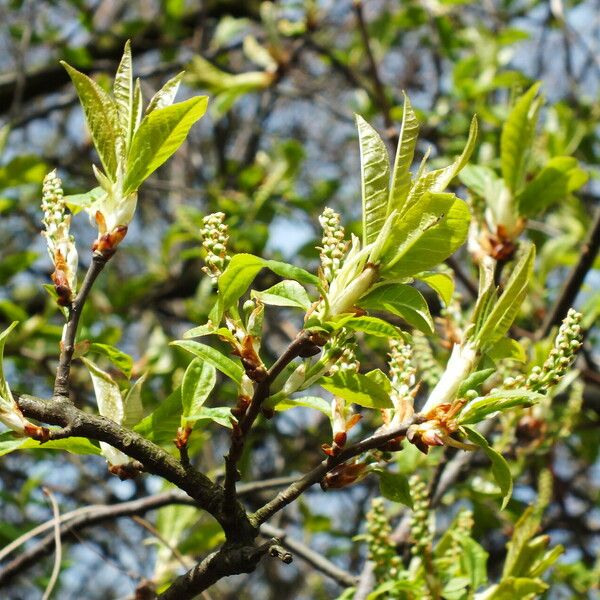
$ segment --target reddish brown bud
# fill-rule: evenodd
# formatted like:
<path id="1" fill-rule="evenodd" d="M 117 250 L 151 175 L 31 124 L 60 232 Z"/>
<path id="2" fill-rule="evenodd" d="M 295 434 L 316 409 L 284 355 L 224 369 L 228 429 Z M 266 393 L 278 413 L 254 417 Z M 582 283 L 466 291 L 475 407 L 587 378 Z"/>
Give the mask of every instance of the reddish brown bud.
<path id="1" fill-rule="evenodd" d="M 29 423 L 24 426 L 24 433 L 29 437 L 37 441 L 44 443 L 50 439 L 50 430 L 45 427 L 34 425 Z"/>
<path id="2" fill-rule="evenodd" d="M 337 467 L 325 475 L 325 477 L 320 481 L 321 488 L 325 491 L 329 489 L 339 489 L 357 482 L 364 478 L 367 472 L 367 465 L 363 463 L 352 463 L 350 464 L 344 464 Z"/>
<path id="3" fill-rule="evenodd" d="M 261 414 L 267 419 L 272 419 L 275 413 L 275 410 L 271 408 L 263 407 L 261 410 Z"/>
<path id="4" fill-rule="evenodd" d="M 347 439 L 347 433 L 344 431 L 340 432 L 335 433 L 333 438 L 334 444 L 340 447 L 344 447 L 346 443 Z"/>
<path id="5" fill-rule="evenodd" d="M 177 431 L 177 435 L 174 441 L 175 444 L 178 449 L 181 449 L 187 446 L 188 441 L 192 431 L 192 428 L 188 427 L 183 428 L 179 427 Z"/>
<path id="6" fill-rule="evenodd" d="M 124 465 L 109 465 L 108 469 L 110 473 L 117 476 L 122 481 L 135 478 L 139 474 L 143 467 L 138 461 L 132 463 Z"/>

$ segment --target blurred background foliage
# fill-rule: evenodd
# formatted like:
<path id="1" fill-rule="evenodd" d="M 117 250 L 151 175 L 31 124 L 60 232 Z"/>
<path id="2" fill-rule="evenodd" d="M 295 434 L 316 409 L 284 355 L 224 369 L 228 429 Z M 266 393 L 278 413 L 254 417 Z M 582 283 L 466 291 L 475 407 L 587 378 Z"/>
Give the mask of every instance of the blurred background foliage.
<path id="1" fill-rule="evenodd" d="M 180 382 L 190 357 L 167 344 L 192 326 L 205 322 L 214 289 L 201 271 L 200 227 L 203 215 L 222 210 L 230 227 L 232 251 L 283 259 L 312 269 L 318 264 L 319 214 L 326 205 L 341 212 L 349 229 L 357 232 L 360 202 L 359 159 L 353 113 L 361 114 L 380 130 L 393 148 L 406 90 L 423 125 L 417 160 L 430 150 L 432 166 L 445 164 L 464 147 L 472 114 L 478 114 L 481 133 L 472 163 L 498 170 L 501 129 L 516 97 L 539 79 L 544 100 L 530 160 L 529 179 L 554 156 L 573 155 L 590 180 L 575 196 L 568 190 L 550 208 L 528 221 L 527 236 L 537 244 L 536 280 L 518 323 L 524 333 L 541 330 L 546 312 L 578 257 L 600 200 L 600 1 L 554 0 L 368 0 L 284 0 L 274 3 L 251 0 L 53 0 L 5 1 L 0 4 L 0 117 L 4 125 L 0 135 L 0 330 L 14 319 L 21 322 L 6 349 L 13 388 L 48 396 L 55 368 L 63 318 L 42 286 L 52 271 L 40 235 L 40 193 L 43 174 L 57 167 L 68 195 L 95 187 L 90 164 L 95 158 L 74 91 L 58 61 L 63 59 L 101 82 L 115 71 L 125 40 L 131 40 L 145 99 L 182 68 L 187 72 L 179 99 L 199 93 L 210 95 L 209 114 L 192 132 L 187 144 L 141 190 L 138 212 L 124 244 L 99 281 L 86 308 L 80 339 L 114 346 L 132 357 L 132 376 L 150 372 L 142 395 L 147 413 L 161 403 Z M 600 313 L 598 259 L 577 298 L 587 332 L 577 385 L 563 385 L 536 424 L 524 414 L 504 426 L 500 443 L 518 477 L 514 497 L 505 513 L 498 511 L 485 457 L 478 457 L 468 474 L 458 478 L 437 509 L 437 526 L 442 531 L 462 506 L 473 512 L 472 534 L 489 554 L 490 577 L 499 575 L 507 537 L 522 511 L 535 497 L 539 471 L 549 468 L 555 486 L 540 528 L 567 549 L 550 578 L 549 598 L 598 598 L 600 530 L 599 485 L 600 363 L 598 329 L 593 327 Z M 188 507 L 169 507 L 152 516 L 160 537 L 126 519 L 84 531 L 70 540 L 57 598 L 124 598 L 145 578 L 167 579 L 182 567 L 164 541 L 189 558 L 203 556 L 220 540 L 216 524 Z M 0 546 L 52 516 L 40 486 L 52 486 L 64 511 L 88 504 L 117 502 L 157 492 L 161 483 L 147 476 L 123 483 L 110 476 L 100 458 L 33 450 L 5 456 L 1 462 Z M 367 553 L 363 525 L 378 484 L 370 478 L 347 490 L 308 493 L 277 522 L 354 575 L 359 575 Z M 328 436 L 328 423 L 316 413 L 299 409 L 258 425 L 253 433 L 254 453 L 242 462 L 244 481 L 304 471 L 320 459 L 320 445 Z M 343 589 L 299 561 L 289 567 L 265 561 L 254 575 L 223 580 L 210 598 L 335 598 Z M 227 430 L 208 420 L 204 431 L 193 433 L 193 455 L 204 470 L 217 475 L 226 446 Z M 274 358 L 301 324 L 283 308 L 267 312 L 264 352 Z M 52 568 L 50 559 L 2 584 L 3 598 L 37 598 Z M 459 281 L 458 312 L 469 306 L 476 272 L 465 249 L 452 264 Z M 432 478 L 435 461 L 410 452 L 402 453 L 400 471 Z M 80 364 L 73 372 L 77 406 L 95 406 L 89 377 Z M 84 268 L 94 234 L 83 215 L 73 226 Z M 374 368 L 385 364 L 387 349 L 361 339 L 360 361 Z M 426 382 L 448 349 L 434 347 L 434 356 L 422 361 L 420 377 Z M 212 406 L 223 406 L 234 392 L 221 385 Z M 473 192 L 472 179 L 465 177 L 454 186 L 460 196 Z M 273 274 L 262 273 L 258 287 L 265 288 L 277 281 Z M 397 504 L 388 507 L 390 520 L 404 510 Z M 165 426 L 165 445 L 175 433 Z"/>

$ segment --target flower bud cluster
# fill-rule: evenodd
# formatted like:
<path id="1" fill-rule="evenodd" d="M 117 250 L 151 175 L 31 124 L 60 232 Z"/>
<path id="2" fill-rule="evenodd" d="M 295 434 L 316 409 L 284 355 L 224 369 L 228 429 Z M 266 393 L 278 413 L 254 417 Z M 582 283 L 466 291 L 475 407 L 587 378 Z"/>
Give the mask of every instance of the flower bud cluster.
<path id="1" fill-rule="evenodd" d="M 323 235 L 320 250 L 320 257 L 323 276 L 326 282 L 331 282 L 340 268 L 347 251 L 347 245 L 344 228 L 340 224 L 340 215 L 331 208 L 325 208 L 319 217 L 319 221 L 323 229 Z"/>
<path id="2" fill-rule="evenodd" d="M 360 364 L 356 357 L 356 342 L 346 342 L 346 344 L 341 355 L 338 359 L 335 364 L 332 365 L 329 371 L 330 375 L 340 372 L 359 372 Z"/>
<path id="3" fill-rule="evenodd" d="M 223 212 L 217 212 L 203 217 L 203 226 L 201 230 L 202 244 L 207 253 L 205 260 L 206 265 L 202 270 L 212 278 L 215 283 L 230 261 L 230 256 L 227 254 L 228 228 L 224 222 L 225 216 Z"/>
<path id="4" fill-rule="evenodd" d="M 526 383 L 527 387 L 534 391 L 544 393 L 550 388 L 558 384 L 562 378 L 566 374 L 573 362 L 576 354 L 582 344 L 581 320 L 583 315 L 571 308 L 560 327 L 552 349 L 542 367 L 537 366 L 532 369 Z"/>
<path id="5" fill-rule="evenodd" d="M 47 241 L 48 251 L 55 268 L 52 276 L 58 296 L 59 304 L 65 306 L 69 305 L 76 290 L 77 283 L 76 278 L 78 259 L 74 238 L 69 233 L 71 217 L 67 212 L 63 194 L 62 183 L 54 169 L 44 177 L 42 192 L 42 209 L 44 213 L 42 221 L 45 228 L 43 234 Z"/>
<path id="6" fill-rule="evenodd" d="M 458 514 L 453 524 L 452 529 L 453 534 L 451 543 L 444 553 L 443 558 L 447 561 L 449 565 L 456 565 L 460 563 L 460 556 L 463 551 L 460 542 L 460 540 L 470 537 L 474 523 L 473 514 L 470 510 L 461 510 Z"/>
<path id="7" fill-rule="evenodd" d="M 402 562 L 394 545 L 391 541 L 391 528 L 385 512 L 384 502 L 382 498 L 378 497 L 373 499 L 371 505 L 371 510 L 366 514 L 367 527 L 366 540 L 368 545 L 369 555 L 369 559 L 375 564 L 374 573 L 377 584 L 396 578 L 402 568 Z"/>
<path id="8" fill-rule="evenodd" d="M 406 420 L 412 417 L 414 413 L 414 389 L 416 369 L 412 363 L 413 353 L 412 348 L 401 340 L 390 340 L 389 376 L 392 386 L 392 390 L 391 399 L 394 406 L 393 413 L 393 417 L 389 420 L 395 425 L 399 425 Z M 386 419 L 392 415 L 388 414 Z"/>
<path id="9" fill-rule="evenodd" d="M 413 475 L 409 481 L 409 485 L 413 502 L 413 514 L 411 520 L 411 537 L 413 544 L 410 551 L 414 555 L 420 555 L 430 550 L 433 539 L 430 523 L 430 518 L 429 501 L 426 484 L 420 479 L 418 475 Z"/>
<path id="10" fill-rule="evenodd" d="M 442 375 L 442 369 L 434 357 L 432 349 L 425 335 L 416 329 L 413 333 L 413 357 L 419 372 L 421 379 L 431 388 L 435 387 Z"/>

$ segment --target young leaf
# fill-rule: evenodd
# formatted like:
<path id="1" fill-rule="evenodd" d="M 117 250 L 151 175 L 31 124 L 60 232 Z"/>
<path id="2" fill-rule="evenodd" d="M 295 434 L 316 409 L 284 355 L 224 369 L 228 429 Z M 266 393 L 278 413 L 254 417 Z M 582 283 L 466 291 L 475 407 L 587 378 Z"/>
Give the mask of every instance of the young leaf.
<path id="1" fill-rule="evenodd" d="M 527 356 L 524 348 L 518 341 L 511 338 L 504 337 L 499 340 L 490 348 L 486 351 L 486 355 L 493 360 L 496 361 L 504 359 L 509 359 L 521 362 L 526 362 Z"/>
<path id="2" fill-rule="evenodd" d="M 0 435 L 0 457 L 17 450 L 55 450 L 66 451 L 72 454 L 85 455 L 101 455 L 99 447 L 85 438 L 74 437 L 60 440 L 51 440 L 43 444 L 31 438 L 15 437 L 12 432 L 5 432 Z"/>
<path id="3" fill-rule="evenodd" d="M 89 352 L 100 354 L 106 357 L 120 370 L 130 379 L 133 367 L 133 358 L 129 355 L 111 345 L 100 343 L 92 343 L 89 348 Z"/>
<path id="4" fill-rule="evenodd" d="M 512 577 L 503 578 L 501 582 L 492 588 L 492 592 L 486 594 L 485 600 L 512 600 L 524 598 L 531 598 L 540 597 L 541 594 L 548 589 L 548 585 L 538 578 Z"/>
<path id="5" fill-rule="evenodd" d="M 155 110 L 163 108 L 172 105 L 185 72 L 180 72 L 172 78 L 168 80 L 158 92 L 151 99 L 146 110 L 146 114 L 149 114 Z"/>
<path id="6" fill-rule="evenodd" d="M 424 272 L 415 275 L 415 278 L 431 287 L 440 297 L 445 306 L 448 306 L 451 302 L 454 291 L 454 280 L 448 273 L 428 272 Z"/>
<path id="7" fill-rule="evenodd" d="M 404 207 L 411 184 L 411 177 L 410 168 L 413 160 L 419 129 L 419 123 L 406 94 L 404 94 L 404 103 L 402 123 L 394 164 L 391 187 L 389 196 L 387 212 L 388 216 L 393 210 L 397 210 L 400 215 L 403 211 Z"/>
<path id="8" fill-rule="evenodd" d="M 181 386 L 179 386 L 165 399 L 161 401 L 157 408 L 134 427 L 134 430 L 145 438 L 157 444 L 168 444 L 170 447 L 180 425 L 180 417 L 182 409 Z"/>
<path id="9" fill-rule="evenodd" d="M 294 307 L 300 308 L 306 311 L 311 307 L 312 303 L 305 289 L 297 281 L 291 280 L 285 280 L 276 284 L 270 288 L 260 292 L 252 290 L 252 297 L 257 299 L 261 302 L 268 305 Z"/>
<path id="10" fill-rule="evenodd" d="M 570 157 L 552 157 L 542 170 L 524 188 L 516 198 L 516 202 L 519 214 L 529 218 L 540 214 L 551 205 L 566 198 L 572 192 L 578 189 L 587 182 L 588 176 L 586 172 L 578 166 L 577 159 Z"/>
<path id="11" fill-rule="evenodd" d="M 535 247 L 532 243 L 526 248 L 518 262 L 515 266 L 507 283 L 503 293 L 489 313 L 476 335 L 477 344 L 485 351 L 491 347 L 507 333 L 515 318 L 526 295 L 527 287 L 532 276 L 535 259 Z"/>
<path id="12" fill-rule="evenodd" d="M 458 417 L 459 424 L 474 424 L 479 422 L 491 415 L 499 411 L 503 412 L 515 407 L 520 406 L 525 407 L 533 405 L 542 399 L 544 395 L 527 390 L 501 390 L 484 397 L 476 398 L 467 404 Z"/>
<path id="13" fill-rule="evenodd" d="M 190 129 L 205 113 L 208 101 L 206 96 L 199 96 L 176 104 L 155 110 L 144 117 L 133 138 L 129 154 L 128 167 L 124 185 L 123 195 L 127 195 L 137 190 L 139 186 L 179 148 L 187 136 Z"/>
<path id="14" fill-rule="evenodd" d="M 491 375 L 497 371 L 494 367 L 488 369 L 480 370 L 472 373 L 465 379 L 459 388 L 456 397 L 459 398 L 463 398 L 467 391 L 474 389 L 477 390 Z"/>
<path id="15" fill-rule="evenodd" d="M 382 373 L 376 370 L 367 375 L 350 372 L 339 372 L 330 377 L 324 377 L 318 382 L 322 387 L 333 394 L 341 397 L 348 402 L 355 403 L 368 408 L 388 408 L 392 407 L 392 403 L 390 399 L 391 386 L 387 377 Z"/>
<path id="16" fill-rule="evenodd" d="M 320 285 L 319 279 L 301 268 L 281 262 L 272 260 L 265 260 L 254 255 L 241 253 L 234 255 L 228 266 L 220 277 L 218 286 L 221 297 L 223 311 L 233 306 L 246 291 L 256 276 L 262 268 L 268 268 L 279 276 L 297 281 L 304 284 Z"/>
<path id="17" fill-rule="evenodd" d="M 365 246 L 374 241 L 381 229 L 387 213 L 388 190 L 390 175 L 389 159 L 385 145 L 376 131 L 360 116 L 356 114 L 356 121 L 359 135 L 361 166 L 363 243 Z"/>
<path id="18" fill-rule="evenodd" d="M 501 507 L 502 511 L 506 506 L 512 495 L 513 484 L 510 469 L 504 457 L 491 447 L 485 438 L 475 429 L 468 427 L 462 427 L 463 430 L 471 442 L 481 447 L 492 463 L 492 473 L 501 491 L 503 499 Z"/>
<path id="19" fill-rule="evenodd" d="M 364 316 L 358 317 L 348 316 L 333 322 L 327 322 L 326 325 L 331 325 L 334 331 L 344 328 L 350 329 L 354 331 L 361 331 L 367 334 L 387 338 L 397 338 L 402 335 L 400 330 L 393 325 L 377 317 L 369 316 Z"/>
<path id="20" fill-rule="evenodd" d="M 133 112 L 134 90 L 132 71 L 132 66 L 131 45 L 129 39 L 125 44 L 124 51 L 114 80 L 113 93 L 117 110 L 117 120 L 119 124 L 121 132 L 121 136 L 126 142 L 127 147 L 131 139 L 133 126 Z"/>
<path id="21" fill-rule="evenodd" d="M 143 408 L 141 396 L 141 389 L 147 377 L 147 373 L 145 373 L 130 387 L 124 399 L 124 416 L 122 424 L 125 427 L 131 429 L 141 421 L 143 417 Z"/>
<path id="22" fill-rule="evenodd" d="M 210 420 L 224 427 L 232 429 L 232 425 L 231 421 L 232 417 L 230 407 L 210 407 L 202 406 L 197 413 L 189 415 L 187 420 L 196 423 L 203 420 Z"/>
<path id="23" fill-rule="evenodd" d="M 117 164 L 116 145 L 119 134 L 119 127 L 116 106 L 113 100 L 98 84 L 63 61 L 61 63 L 67 71 L 77 91 L 83 109 L 93 142 L 103 166 L 108 176 L 114 181 L 116 176 Z"/>
<path id="24" fill-rule="evenodd" d="M 273 408 L 278 411 L 283 411 L 298 407 L 303 407 L 315 409 L 319 411 L 331 419 L 331 404 L 323 398 L 315 396 L 302 396 L 304 397 L 290 398 L 277 402 Z"/>
<path id="25" fill-rule="evenodd" d="M 467 238 L 471 215 L 467 204 L 452 194 L 432 193 L 425 196 L 419 203 L 412 206 L 399 218 L 388 243 L 382 262 L 381 273 L 388 278 L 404 278 L 435 267 L 456 251 L 464 243 Z"/>
<path id="26" fill-rule="evenodd" d="M 419 205 L 427 193 L 440 193 L 444 191 L 451 182 L 458 174 L 467 163 L 475 147 L 478 130 L 477 118 L 473 117 L 470 127 L 468 139 L 461 155 L 450 165 L 444 168 L 426 173 L 419 177 L 413 185 L 408 195 L 406 202 L 406 210 L 415 205 Z"/>
<path id="27" fill-rule="evenodd" d="M 209 363 L 235 382 L 240 384 L 244 372 L 241 366 L 214 348 L 191 340 L 180 340 L 171 342 L 171 345 L 178 346 Z"/>
<path id="28" fill-rule="evenodd" d="M 433 333 L 433 321 L 427 303 L 421 293 L 413 287 L 405 284 L 388 284 L 377 287 L 358 301 L 361 307 L 370 310 L 385 310 L 402 318 L 409 324 L 426 333 Z"/>
<path id="29" fill-rule="evenodd" d="M 71 213 L 76 214 L 82 210 L 88 208 L 97 200 L 106 194 L 102 187 L 98 186 L 85 193 L 65 196 L 64 201 Z"/>
<path id="30" fill-rule="evenodd" d="M 94 363 L 84 357 L 80 358 L 87 367 L 91 377 L 98 406 L 99 414 L 119 424 L 122 423 L 124 416 L 124 408 L 122 396 L 119 388 L 110 375 L 97 367 Z"/>
<path id="31" fill-rule="evenodd" d="M 391 473 L 383 470 L 379 472 L 379 478 L 381 495 L 389 500 L 402 504 L 412 509 L 413 505 L 408 479 L 406 475 L 399 473 Z"/>
<path id="32" fill-rule="evenodd" d="M 190 415 L 198 413 L 210 394 L 216 383 L 216 371 L 214 366 L 208 362 L 198 359 L 194 359 L 187 368 L 183 378 L 182 387 L 182 426 L 192 425 Z"/>
<path id="33" fill-rule="evenodd" d="M 258 273 L 265 265 L 265 260 L 250 254 L 242 254 L 234 255 L 224 272 L 219 278 L 218 285 L 222 303 L 222 310 L 224 311 L 233 306 L 246 291 Z"/>
<path id="34" fill-rule="evenodd" d="M 536 97 L 540 87 L 540 82 L 533 84 L 525 94 L 518 99 L 506 120 L 502 129 L 500 146 L 501 150 L 501 170 L 506 185 L 513 194 L 517 193 L 521 187 L 524 179 L 528 159 L 537 122 L 541 99 Z"/>

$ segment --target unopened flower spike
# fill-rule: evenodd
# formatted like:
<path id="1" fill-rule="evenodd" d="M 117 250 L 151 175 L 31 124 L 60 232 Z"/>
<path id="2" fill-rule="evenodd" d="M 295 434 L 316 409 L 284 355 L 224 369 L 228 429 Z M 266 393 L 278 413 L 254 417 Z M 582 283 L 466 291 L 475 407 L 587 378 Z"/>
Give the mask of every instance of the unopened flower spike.
<path id="1" fill-rule="evenodd" d="M 550 388 L 557 385 L 570 368 L 582 343 L 581 321 L 582 315 L 571 308 L 562 323 L 555 339 L 554 345 L 542 367 L 534 367 L 529 375 L 526 383 L 527 387 L 533 391 L 544 393 Z"/>
<path id="2" fill-rule="evenodd" d="M 412 361 L 412 348 L 401 340 L 390 340 L 390 348 L 389 375 L 392 386 L 392 391 L 391 398 L 394 408 L 387 410 L 385 416 L 392 425 L 397 426 L 413 416 L 414 412 L 414 395 L 415 376 L 416 370 Z"/>
<path id="3" fill-rule="evenodd" d="M 77 275 L 78 255 L 73 236 L 69 232 L 71 220 L 71 215 L 67 213 L 66 203 L 65 205 L 61 179 L 58 176 L 55 169 L 44 177 L 42 192 L 42 209 L 44 213 L 42 221 L 45 229 L 42 233 L 46 239 L 49 254 L 55 268 L 52 278 L 58 297 L 58 304 L 62 306 L 69 306 L 77 289 Z"/>
<path id="4" fill-rule="evenodd" d="M 323 235 L 320 250 L 320 258 L 323 277 L 327 283 L 331 282 L 339 270 L 348 248 L 348 244 L 345 238 L 345 233 L 344 228 L 340 223 L 340 215 L 331 208 L 325 208 L 319 217 L 319 221 L 323 229 Z"/>
<path id="5" fill-rule="evenodd" d="M 230 260 L 230 256 L 227 254 L 228 228 L 224 222 L 225 216 L 223 212 L 217 212 L 203 217 L 203 226 L 201 230 L 202 244 L 207 253 L 203 270 L 216 283 L 217 279 L 225 269 Z"/>

